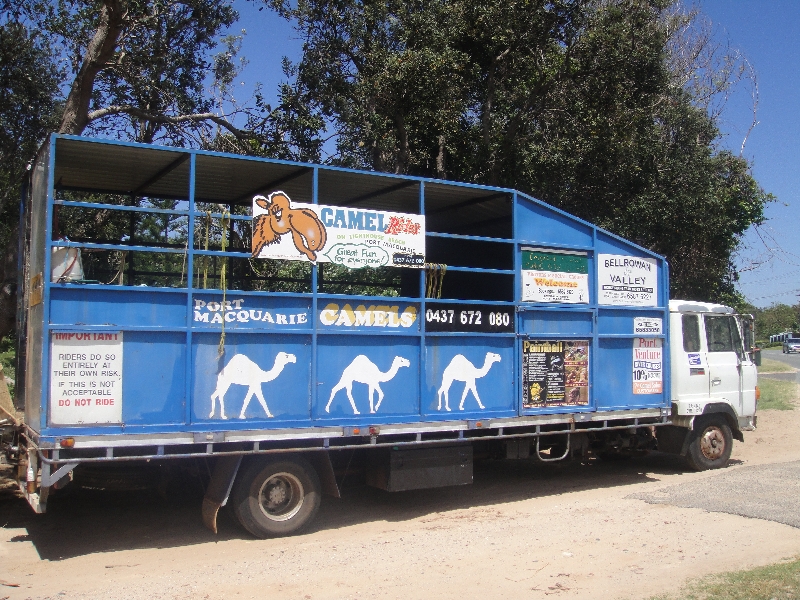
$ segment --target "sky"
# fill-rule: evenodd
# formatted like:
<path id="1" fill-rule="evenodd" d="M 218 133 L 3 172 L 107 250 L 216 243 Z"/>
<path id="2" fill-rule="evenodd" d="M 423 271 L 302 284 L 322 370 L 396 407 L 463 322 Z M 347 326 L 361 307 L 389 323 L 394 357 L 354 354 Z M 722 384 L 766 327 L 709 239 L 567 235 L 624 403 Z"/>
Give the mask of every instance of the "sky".
<path id="1" fill-rule="evenodd" d="M 774 303 L 796 304 L 800 298 L 800 178 L 800 114 L 800 2 L 792 0 L 699 0 L 698 7 L 712 22 L 716 39 L 744 56 L 755 69 L 758 85 L 757 125 L 748 135 L 743 155 L 751 162 L 754 177 L 765 191 L 777 197 L 766 209 L 766 223 L 746 233 L 736 262 L 740 272 L 739 289 L 752 304 L 763 308 Z M 260 11 L 254 3 L 236 0 L 234 5 L 240 13 L 239 27 L 246 28 L 241 54 L 251 61 L 242 73 L 239 100 L 246 100 L 256 82 L 261 82 L 266 97 L 273 97 L 279 83 L 285 79 L 281 71 L 281 58 L 299 59 L 303 44 L 290 25 L 266 8 Z M 728 101 L 720 123 L 723 136 L 720 144 L 738 154 L 753 119 L 751 94 L 747 86 L 739 86 Z"/>

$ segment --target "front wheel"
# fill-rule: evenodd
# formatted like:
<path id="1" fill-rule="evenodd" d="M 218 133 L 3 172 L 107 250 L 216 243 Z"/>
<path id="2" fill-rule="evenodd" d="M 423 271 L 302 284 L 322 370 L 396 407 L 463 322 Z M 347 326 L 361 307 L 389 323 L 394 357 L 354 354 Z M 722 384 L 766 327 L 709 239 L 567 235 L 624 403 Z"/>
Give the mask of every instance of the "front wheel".
<path id="1" fill-rule="evenodd" d="M 253 460 L 237 478 L 232 495 L 233 511 L 240 523 L 247 531 L 260 538 L 293 534 L 300 530 L 312 520 L 318 511 L 321 500 L 321 488 L 318 476 L 313 467 L 304 459 L 300 457 L 272 460 Z"/>
<path id="2" fill-rule="evenodd" d="M 691 468 L 700 471 L 704 470 L 721 468 L 727 465 L 731 455 L 733 439 L 730 428 L 723 420 L 713 419 L 704 421 L 699 424 L 695 424 L 695 428 L 690 435 L 692 436 L 687 455 L 687 460 Z"/>

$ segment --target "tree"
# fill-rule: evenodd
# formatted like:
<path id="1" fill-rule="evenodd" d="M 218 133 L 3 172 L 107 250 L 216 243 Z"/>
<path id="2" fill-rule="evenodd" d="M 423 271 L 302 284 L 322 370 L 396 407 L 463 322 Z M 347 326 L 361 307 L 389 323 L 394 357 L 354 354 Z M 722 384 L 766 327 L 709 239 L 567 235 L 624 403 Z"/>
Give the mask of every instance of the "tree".
<path id="1" fill-rule="evenodd" d="M 27 164 L 48 131 L 78 135 L 85 134 L 188 147 L 223 148 L 227 151 L 309 160 L 317 157 L 320 143 L 316 135 L 322 124 L 318 117 L 305 111 L 302 97 L 288 84 L 281 91 L 281 103 L 273 109 L 259 92 L 251 105 L 240 106 L 231 93 L 232 84 L 244 62 L 238 58 L 241 36 L 226 34 L 238 17 L 231 0 L 83 0 L 75 2 L 56 0 L 9 1 L 3 14 L 3 76 L 13 83 L 9 98 L 2 97 L 3 127 L 9 127 L 8 139 L 24 138 L 26 145 L 6 150 L 19 158 L 17 166 Z M 3 281 L 16 283 L 17 243 L 17 201 L 21 178 L 19 169 L 2 181 L 5 232 Z M 108 239 L 120 239 L 129 227 L 107 213 L 97 222 L 72 224 L 61 233 L 81 236 L 101 233 Z M 4 285 L 0 298 L 0 338 L 13 326 L 16 300 L 13 286 Z M 23 41 L 27 35 L 27 46 L 10 39 L 12 34 Z M 60 108 L 60 119 L 54 119 L 55 107 Z M 69 65 L 62 73 L 55 65 Z M 12 203 L 5 202 L 6 197 L 16 198 Z"/>
<path id="2" fill-rule="evenodd" d="M 47 131 L 52 129 L 57 121 L 58 104 L 56 100 L 60 74 L 49 53 L 47 41 L 41 33 L 20 23 L 15 14 L 9 7 L 4 7 L 0 15 L 0 248 L 7 248 L 0 263 L 0 339 L 13 328 L 15 319 L 15 304 L 17 281 L 17 230 L 20 187 L 25 176 L 27 165 Z"/>
<path id="3" fill-rule="evenodd" d="M 771 199 L 752 178 L 747 161 L 715 147 L 719 137 L 712 95 L 727 92 L 730 70 L 721 72 L 723 82 L 714 80 L 712 61 L 699 66 L 678 60 L 676 38 L 697 14 L 676 12 L 672 3 L 664 0 L 573 0 L 524 2 L 520 0 L 419 0 L 409 3 L 362 0 L 271 0 L 271 4 L 296 23 L 305 43 L 295 83 L 337 131 L 337 153 L 332 162 L 381 170 L 432 176 L 514 187 L 664 254 L 672 265 L 672 292 L 691 299 L 734 301 L 736 276 L 731 258 L 745 229 L 763 220 L 763 205 Z M 715 85 L 698 86 L 686 73 L 702 71 Z"/>

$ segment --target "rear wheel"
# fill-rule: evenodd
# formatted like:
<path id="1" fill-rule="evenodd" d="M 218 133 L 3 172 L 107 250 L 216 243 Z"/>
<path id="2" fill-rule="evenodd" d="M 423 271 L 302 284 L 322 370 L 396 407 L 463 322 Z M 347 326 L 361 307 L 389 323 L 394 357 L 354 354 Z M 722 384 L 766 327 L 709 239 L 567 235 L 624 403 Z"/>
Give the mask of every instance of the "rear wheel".
<path id="1" fill-rule="evenodd" d="M 698 471 L 721 468 L 727 465 L 731 455 L 733 439 L 730 427 L 720 418 L 713 418 L 703 420 L 695 424 L 687 455 L 687 460 L 692 468 Z"/>
<path id="2" fill-rule="evenodd" d="M 295 457 L 275 460 L 254 460 L 238 475 L 232 494 L 233 511 L 243 527 L 258 538 L 294 534 L 311 521 L 319 509 L 321 498 L 321 489 L 318 475 L 312 466 L 303 458 Z"/>

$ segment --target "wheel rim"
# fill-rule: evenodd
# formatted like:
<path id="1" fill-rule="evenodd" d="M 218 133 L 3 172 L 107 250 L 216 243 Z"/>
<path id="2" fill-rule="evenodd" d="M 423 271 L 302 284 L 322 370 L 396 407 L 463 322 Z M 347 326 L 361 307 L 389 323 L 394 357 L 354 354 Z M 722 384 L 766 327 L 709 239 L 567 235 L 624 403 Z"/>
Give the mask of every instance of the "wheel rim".
<path id="1" fill-rule="evenodd" d="M 302 507 L 304 500 L 304 490 L 302 484 L 296 476 L 287 472 L 281 472 L 273 475 L 263 483 L 259 491 L 258 498 L 259 507 L 264 515 L 269 519 L 275 521 L 287 521 L 296 515 Z"/>
<path id="2" fill-rule="evenodd" d="M 713 426 L 705 429 L 700 441 L 700 447 L 704 457 L 710 460 L 715 460 L 720 458 L 725 452 L 725 439 L 723 433 L 718 427 Z"/>

